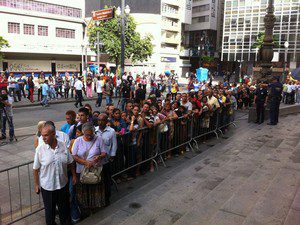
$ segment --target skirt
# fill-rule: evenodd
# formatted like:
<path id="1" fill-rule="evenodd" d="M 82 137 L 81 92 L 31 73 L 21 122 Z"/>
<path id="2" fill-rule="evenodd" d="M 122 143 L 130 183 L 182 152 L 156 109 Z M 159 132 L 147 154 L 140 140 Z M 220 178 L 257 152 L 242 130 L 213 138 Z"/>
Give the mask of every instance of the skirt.
<path id="1" fill-rule="evenodd" d="M 101 175 L 102 177 L 101 182 L 98 184 L 83 184 L 79 181 L 80 175 L 81 174 L 77 174 L 78 180 L 78 182 L 76 186 L 76 190 L 77 200 L 80 207 L 84 209 L 89 209 L 100 208 L 105 206 L 105 189 L 103 171 Z"/>

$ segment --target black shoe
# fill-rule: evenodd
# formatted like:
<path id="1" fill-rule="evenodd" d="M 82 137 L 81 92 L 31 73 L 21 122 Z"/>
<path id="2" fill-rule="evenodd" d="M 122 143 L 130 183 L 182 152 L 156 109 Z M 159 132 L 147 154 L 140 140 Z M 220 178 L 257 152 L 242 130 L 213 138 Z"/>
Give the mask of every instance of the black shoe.
<path id="1" fill-rule="evenodd" d="M 259 124 L 259 121 L 255 121 L 256 124 Z"/>
<path id="2" fill-rule="evenodd" d="M 74 104 L 77 109 L 78 107 L 78 105 L 76 104 Z"/>
<path id="3" fill-rule="evenodd" d="M 277 124 L 271 123 L 267 123 L 267 125 L 275 125 Z"/>

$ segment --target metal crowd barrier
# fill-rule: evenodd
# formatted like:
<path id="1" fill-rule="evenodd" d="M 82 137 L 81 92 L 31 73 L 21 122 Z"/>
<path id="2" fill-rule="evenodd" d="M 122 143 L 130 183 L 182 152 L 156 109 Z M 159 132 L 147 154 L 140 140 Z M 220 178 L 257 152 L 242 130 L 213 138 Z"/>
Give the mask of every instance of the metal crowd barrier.
<path id="1" fill-rule="evenodd" d="M 34 182 L 32 169 L 33 165 L 33 161 L 26 163 L 6 169 L 0 171 L 0 182 L 1 180 L 0 188 L 1 192 L 0 199 L 1 204 L 0 207 L 0 224 L 11 224 L 21 220 L 38 212 L 44 209 L 44 208 L 41 196 L 35 194 L 34 186 Z"/>
<path id="2" fill-rule="evenodd" d="M 229 115 L 227 109 L 220 109 L 212 113 L 213 112 L 204 112 L 200 115 L 184 116 L 172 121 L 168 121 L 164 124 L 169 128 L 163 130 L 160 125 L 152 128 L 143 128 L 133 132 L 130 132 L 118 137 L 118 146 L 116 156 L 111 165 L 112 180 L 117 190 L 117 180 L 124 174 L 134 177 L 137 169 L 143 173 L 149 171 L 151 163 L 158 170 L 158 160 L 166 167 L 165 160 L 171 155 L 182 154 L 188 146 L 192 151 L 198 151 L 198 139 L 207 135 L 214 134 L 219 139 L 219 132 L 222 136 L 226 128 L 231 125 L 236 126 L 234 122 L 234 115 Z M 33 182 L 32 161 L 27 163 L 6 169 L 0 171 L 0 186 L 1 190 L 0 201 L 0 224 L 11 224 L 34 214 L 44 209 L 41 196 L 35 194 Z"/>

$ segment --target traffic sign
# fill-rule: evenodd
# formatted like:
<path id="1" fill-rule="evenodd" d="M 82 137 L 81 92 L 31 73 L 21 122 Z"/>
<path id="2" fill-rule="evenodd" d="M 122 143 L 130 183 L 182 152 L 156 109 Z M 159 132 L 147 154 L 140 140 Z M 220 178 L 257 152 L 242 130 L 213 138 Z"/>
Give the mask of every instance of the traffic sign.
<path id="1" fill-rule="evenodd" d="M 96 11 L 93 11 L 92 14 L 92 19 L 95 21 L 99 21 L 106 20 L 114 18 L 114 9 L 112 8 L 107 8 L 109 9 L 104 9 Z"/>

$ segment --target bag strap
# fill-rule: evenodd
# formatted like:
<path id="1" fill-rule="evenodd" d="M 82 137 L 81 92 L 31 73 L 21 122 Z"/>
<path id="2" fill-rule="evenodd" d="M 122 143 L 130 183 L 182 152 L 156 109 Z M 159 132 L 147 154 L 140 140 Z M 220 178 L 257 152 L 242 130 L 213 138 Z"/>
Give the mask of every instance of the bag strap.
<path id="1" fill-rule="evenodd" d="M 98 137 L 97 135 L 93 142 L 91 146 L 89 148 L 85 155 L 84 159 L 86 160 L 91 149 L 95 143 L 98 138 Z"/>

